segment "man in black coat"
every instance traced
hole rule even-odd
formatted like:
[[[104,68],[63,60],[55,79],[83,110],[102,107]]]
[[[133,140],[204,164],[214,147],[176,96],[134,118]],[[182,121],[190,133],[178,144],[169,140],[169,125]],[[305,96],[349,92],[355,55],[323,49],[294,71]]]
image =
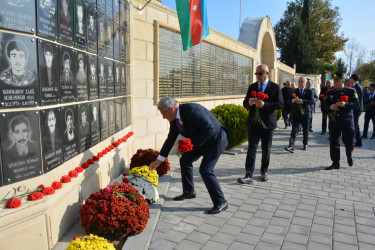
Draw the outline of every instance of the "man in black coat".
[[[303,133],[303,146],[302,150],[307,150],[309,127],[309,122],[311,118],[311,107],[314,102],[313,93],[310,89],[306,88],[306,84],[307,80],[306,77],[300,77],[298,81],[298,88],[293,91],[294,95],[293,101],[292,118],[292,129],[289,142],[289,146],[284,149],[292,153],[293,153],[294,149],[295,139],[298,132],[300,126],[302,125]]]
[[[269,80],[269,70],[267,65],[263,64],[257,66],[255,76],[256,74],[257,81],[249,86],[247,94],[243,102],[243,106],[250,112],[247,120],[248,132],[248,148],[245,166],[246,172],[245,177],[237,180],[240,184],[253,184],[253,174],[255,167],[256,152],[260,139],[262,144],[261,178],[261,181],[268,181],[267,173],[270,160],[270,152],[272,144],[273,131],[277,127],[276,114],[276,109],[283,109],[283,99],[279,85]],[[269,95],[267,99],[262,100],[255,98],[254,93],[259,92]]]
[[[284,120],[285,128],[285,129],[289,126],[291,125],[291,119],[290,115],[292,110],[293,105],[292,102],[292,97],[291,95],[293,90],[291,87],[291,83],[288,79],[288,81],[286,81],[286,87],[285,87],[281,89],[283,100],[284,106],[282,110],[282,115]]]
[[[354,149],[355,137],[355,128],[354,124],[353,111],[359,109],[359,103],[357,94],[355,89],[346,87],[344,86],[345,80],[344,74],[340,72],[336,72],[333,76],[334,85],[334,89],[328,92],[326,101],[324,103],[324,108],[329,114],[330,121],[329,122],[330,148],[330,156],[333,164],[325,170],[340,169],[340,148],[339,139],[342,135],[342,140],[345,146],[348,165],[353,167],[352,153]],[[340,101],[341,97],[347,98],[349,101]]]
[[[362,138],[367,138],[367,136],[369,125],[370,120],[372,120],[373,126],[373,131],[371,139],[375,139],[375,83],[371,83],[369,87],[370,91],[367,95],[365,100],[364,103],[365,117],[364,122],[364,126]]]
[[[173,97],[163,97],[158,104],[158,108],[164,119],[167,119],[170,123],[170,128],[168,136],[162,147],[160,154],[156,160],[150,164],[149,168],[152,170],[157,168],[165,159],[168,155],[176,140],[179,134],[187,138],[190,138],[193,148],[191,151],[184,153],[180,160],[181,175],[183,190],[183,194],[173,198],[178,201],[186,199],[191,199],[196,197],[193,178],[193,163],[203,156],[199,170],[202,178],[205,184],[214,205],[212,209],[208,210],[208,214],[216,214],[228,208],[228,204],[221,189],[216,176],[214,172],[214,168],[221,154],[224,150],[228,142],[227,133],[224,127],[211,112],[201,105],[193,103],[179,104]]]
[[[313,102],[310,106],[310,112],[309,127],[309,132],[313,132],[312,127],[313,113],[315,113],[315,104],[318,99],[318,96],[316,91],[315,88],[312,87],[312,81],[309,79],[307,79],[306,86],[306,88],[311,90],[313,94]]]
[[[321,109],[322,113],[322,130],[321,135],[323,135],[326,133],[327,129],[327,112],[324,108],[324,102],[327,98],[327,93],[333,88],[331,80],[326,80],[325,85],[321,90],[319,98],[320,100]]]
[[[359,104],[358,109],[354,109],[353,111],[354,115],[355,137],[356,141],[355,146],[360,147],[362,146],[362,141],[360,133],[359,122],[359,118],[364,109],[363,108],[363,89],[361,85],[358,81],[359,80],[359,76],[356,74],[352,74],[350,78],[350,82],[353,84],[353,87],[356,91],[358,98]]]

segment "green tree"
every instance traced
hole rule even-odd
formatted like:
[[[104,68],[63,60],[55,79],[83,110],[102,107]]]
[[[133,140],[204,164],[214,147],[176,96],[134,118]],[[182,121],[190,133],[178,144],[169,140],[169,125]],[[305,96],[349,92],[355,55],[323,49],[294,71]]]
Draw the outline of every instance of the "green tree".
[[[360,80],[363,86],[369,86],[370,83],[374,83],[375,81],[375,60],[372,61],[368,63],[364,63],[357,67],[356,72],[360,77]]]
[[[335,62],[336,68],[337,66],[337,71],[345,73],[347,72],[347,66],[342,58],[338,58]]]
[[[343,49],[348,39],[342,34],[338,35],[341,19],[338,6],[333,7],[331,3],[332,0],[310,0],[310,9],[309,14],[310,36],[313,40],[312,45],[317,58],[320,62],[333,63],[335,59],[335,52],[339,51]],[[302,15],[303,4],[305,0],[296,0],[293,2],[288,2],[287,7],[281,20],[275,25],[274,29],[278,48],[279,48],[281,53],[284,49],[290,37],[291,32],[296,22]]]

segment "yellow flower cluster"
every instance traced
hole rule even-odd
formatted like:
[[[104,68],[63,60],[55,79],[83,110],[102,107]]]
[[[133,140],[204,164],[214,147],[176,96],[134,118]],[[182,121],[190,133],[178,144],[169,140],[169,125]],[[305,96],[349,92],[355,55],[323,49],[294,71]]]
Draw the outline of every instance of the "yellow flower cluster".
[[[83,237],[78,237],[72,241],[70,243],[67,249],[66,250],[90,249],[106,249],[115,250],[114,246],[105,239],[105,238],[91,234]]]
[[[135,167],[130,170],[129,173],[130,174],[135,174],[146,177],[152,184],[157,185],[158,185],[158,181],[159,175],[158,175],[156,170],[154,170],[150,171],[149,167],[145,165],[143,166]]]

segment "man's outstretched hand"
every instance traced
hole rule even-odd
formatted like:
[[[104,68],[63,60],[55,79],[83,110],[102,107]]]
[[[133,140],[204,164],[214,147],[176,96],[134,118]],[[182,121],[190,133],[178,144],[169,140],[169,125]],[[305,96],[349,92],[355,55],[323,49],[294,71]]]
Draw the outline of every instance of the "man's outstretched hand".
[[[156,168],[163,162],[157,159],[156,160],[152,162],[149,166],[149,168],[151,171],[156,169]]]

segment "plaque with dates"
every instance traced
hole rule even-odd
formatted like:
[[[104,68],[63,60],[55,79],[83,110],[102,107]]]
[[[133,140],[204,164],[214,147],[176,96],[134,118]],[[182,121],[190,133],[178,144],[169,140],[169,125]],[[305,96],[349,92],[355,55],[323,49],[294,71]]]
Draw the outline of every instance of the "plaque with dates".
[[[78,121],[79,131],[79,152],[83,152],[90,148],[91,144],[90,123],[90,119],[89,121],[90,115],[90,111],[88,102],[83,104],[76,105],[78,106],[78,117],[79,123]]]
[[[121,64],[117,62],[115,62],[113,63],[114,71],[114,84],[115,88],[114,92],[115,96],[121,96],[121,67],[120,69]]]
[[[59,101],[59,74],[58,45],[44,40],[38,39],[38,51],[39,73],[39,79],[41,94],[41,105],[46,105],[57,104]]]
[[[126,121],[127,116],[126,99],[125,97],[121,98],[120,97],[121,109],[121,129],[125,129],[127,126],[127,119]]]
[[[37,0],[37,34],[42,37],[48,38],[52,40],[56,40],[57,38],[57,1],[55,0]]]
[[[93,146],[100,142],[100,132],[101,134],[100,125],[100,120],[99,122],[100,113],[99,102],[91,102],[90,105],[90,120],[91,142],[92,146]]]
[[[0,108],[24,107],[37,106],[39,103],[40,98],[39,91],[37,55],[36,48],[37,43],[35,38],[28,37],[9,33],[0,32],[0,42],[3,47],[0,56]]]
[[[130,126],[131,124],[131,99],[129,95],[127,98],[126,96],[126,110],[127,108],[126,117],[126,126]]]
[[[108,112],[107,101],[100,101],[100,127],[101,141],[105,140],[109,136],[108,125]]]
[[[17,112],[2,113],[0,117],[2,162],[2,169],[4,184],[5,185],[17,182],[37,176],[42,174],[42,167],[40,145],[40,138],[39,115],[38,111],[23,111]]]
[[[106,39],[107,37],[106,32],[107,34],[106,21],[105,16],[98,13],[98,55],[102,56],[106,56]]]
[[[74,9],[75,15],[75,46],[80,47],[78,48],[86,49],[86,5],[84,0],[75,0],[75,11]]]
[[[77,51],[76,54],[75,64],[76,68],[75,70],[76,74],[76,85],[77,97],[78,101],[81,101],[88,100],[88,91],[87,70],[87,54],[79,51]]]
[[[108,97],[113,97],[114,95],[114,82],[113,61],[109,60],[107,60],[107,91]]]
[[[92,53],[96,54],[97,53],[98,45],[98,37],[97,26],[98,22],[97,18],[97,14],[96,9],[87,4],[87,50]]]
[[[0,28],[2,28],[24,32],[31,33],[35,33],[35,5],[36,1],[30,0],[17,0],[19,1],[11,0],[1,0],[0,11]]]
[[[127,77],[126,73],[126,69],[125,64],[121,63],[119,64],[120,70],[120,95],[126,95],[126,77]]]
[[[121,49],[120,47],[120,43],[121,31],[120,27],[115,28],[115,33],[113,41],[113,47],[114,55],[114,59],[119,60],[120,60],[121,55],[120,54]]]
[[[74,102],[76,97],[76,83],[75,76],[74,71],[75,73],[75,51],[68,47],[60,46],[59,49],[59,62],[60,60],[59,66],[60,74],[59,78],[60,86],[60,101],[63,103]]]
[[[99,89],[99,96],[100,98],[104,98],[108,96],[107,83],[107,61],[105,58],[99,57],[98,61],[98,65],[99,73],[98,71]]]
[[[129,33],[126,32],[125,29],[124,29],[120,27],[120,60],[124,62],[129,63],[130,61],[130,54],[129,39]]]
[[[59,108],[54,108],[40,111],[40,120],[42,135],[42,150],[43,168],[45,173],[57,167],[63,163],[62,142],[62,132],[61,109]]]
[[[109,122],[108,127],[108,135],[111,136],[115,134],[116,127],[115,118],[116,111],[115,108],[115,102],[113,101],[108,101],[108,112],[109,116],[108,118]]]
[[[79,140],[78,139],[78,129],[79,131],[76,105],[71,105],[69,106],[65,106],[61,108],[62,110],[62,118],[63,132],[62,136],[63,140],[63,151],[64,161],[66,161],[72,158],[78,154],[78,148],[79,150],[78,144]]]
[[[120,6],[120,25],[124,27],[127,32],[131,31],[130,30],[130,5],[128,1],[123,1],[121,5]]]
[[[57,27],[59,41],[63,43],[68,45],[72,45],[73,44],[74,32],[73,34],[74,26],[74,0],[61,0],[57,2],[58,12],[58,29]]]
[[[121,115],[122,117],[122,110],[121,99],[119,98],[115,100],[115,111],[116,109],[115,116],[115,131],[116,133],[120,131],[121,130],[122,122]]]
[[[97,56],[89,54],[88,56],[89,68],[88,80],[89,94],[89,99],[92,100],[98,99],[98,69],[97,71],[98,66],[97,61],[98,61]]]
[[[113,58],[114,49],[113,40],[114,33],[113,26],[113,21],[110,19],[106,19],[106,36],[107,34],[106,41],[106,56],[110,58]]]

